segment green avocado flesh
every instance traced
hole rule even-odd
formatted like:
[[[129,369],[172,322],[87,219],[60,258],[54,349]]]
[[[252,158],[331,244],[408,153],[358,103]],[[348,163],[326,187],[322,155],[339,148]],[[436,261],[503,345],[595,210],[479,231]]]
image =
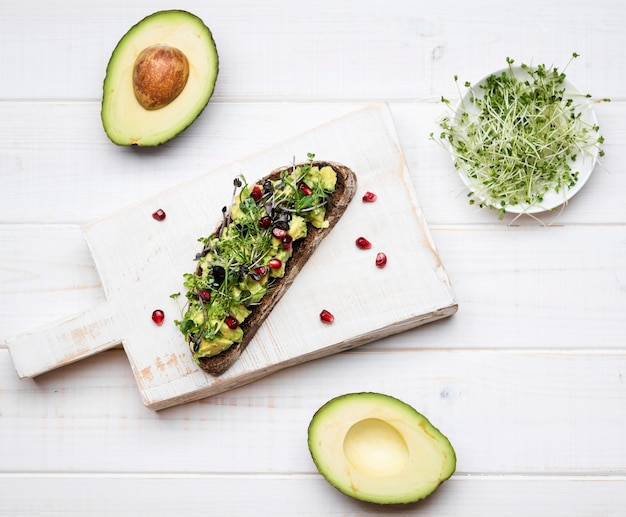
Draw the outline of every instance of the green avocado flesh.
[[[359,500],[381,504],[399,504],[415,502],[425,498],[436,490],[440,484],[452,476],[456,468],[456,454],[448,439],[421,414],[405,403],[393,397],[378,393],[352,393],[332,399],[316,412],[308,428],[308,446],[315,465],[324,478],[342,493]]]
[[[101,114],[103,127],[110,140],[117,145],[157,146],[171,139],[190,125],[202,112],[212,95],[218,74],[218,54],[211,32],[197,16],[182,10],[158,11],[145,18],[131,28],[122,38],[114,49],[108,64],[104,81]],[[143,52],[151,47],[172,49],[186,58],[188,77],[181,81],[182,91],[174,92],[162,107],[146,109],[139,101],[135,93],[136,79],[135,72]],[[152,86],[169,84],[166,76],[158,75],[164,73],[158,63],[148,70],[153,72]]]
[[[186,303],[181,320],[176,322],[189,344],[195,361],[217,355],[244,339],[244,330],[241,326],[278,280],[284,276],[286,266],[298,242],[307,236],[309,224],[315,228],[327,228],[326,201],[336,186],[337,174],[330,165],[313,165],[313,155],[309,155],[311,162],[284,170],[277,179],[249,185],[241,178],[236,178],[231,208],[223,210],[224,222],[214,234],[199,239],[203,246],[195,273],[185,273]]]

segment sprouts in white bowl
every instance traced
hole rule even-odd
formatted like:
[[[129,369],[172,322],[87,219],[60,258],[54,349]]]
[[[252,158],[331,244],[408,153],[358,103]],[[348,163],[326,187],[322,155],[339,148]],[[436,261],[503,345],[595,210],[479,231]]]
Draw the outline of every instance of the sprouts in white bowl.
[[[437,140],[445,146],[453,158],[453,162],[468,190],[469,203],[497,210],[501,220],[505,213],[528,214],[551,210],[565,203],[582,188],[595,166],[598,156],[604,155],[600,145],[604,142],[588,96],[583,94],[555,67],[521,65],[513,66],[513,59],[507,58],[508,67],[493,73],[473,85],[467,82],[463,85],[467,90],[456,107],[439,121],[442,130]],[[450,106],[450,102],[444,98],[443,102]]]

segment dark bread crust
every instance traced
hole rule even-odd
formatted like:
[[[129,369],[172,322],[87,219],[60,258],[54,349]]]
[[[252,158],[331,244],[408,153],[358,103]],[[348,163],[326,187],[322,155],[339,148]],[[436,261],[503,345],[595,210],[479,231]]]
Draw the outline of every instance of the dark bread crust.
[[[251,315],[240,325],[245,335],[240,343],[235,343],[228,349],[215,356],[199,358],[199,364],[202,369],[213,376],[219,376],[229,369],[241,355],[257,331],[269,315],[276,304],[285,293],[316,248],[336,224],[346,210],[356,191],[357,181],[355,173],[347,167],[338,163],[323,161],[314,161],[311,165],[321,167],[328,165],[332,167],[338,176],[335,191],[328,199],[326,218],[329,223],[328,228],[318,229],[309,224],[306,238],[294,242],[293,255],[285,266],[285,275],[276,282],[273,287],[264,297],[259,305],[253,307]],[[278,168],[257,182],[261,183],[268,179],[274,180],[280,177],[281,171],[293,171],[293,166]],[[219,233],[221,224],[214,233]],[[307,165],[303,163],[294,166]]]

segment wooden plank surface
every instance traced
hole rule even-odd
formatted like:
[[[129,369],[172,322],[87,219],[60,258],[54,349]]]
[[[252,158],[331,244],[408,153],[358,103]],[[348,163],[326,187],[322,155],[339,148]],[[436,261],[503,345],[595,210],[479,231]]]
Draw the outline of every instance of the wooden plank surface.
[[[29,516],[36,517],[57,513],[81,512],[85,516],[97,515],[111,516],[129,513],[149,517],[155,510],[164,515],[182,512],[191,516],[206,515],[207,509],[199,506],[197,498],[180,496],[187,493],[198,494],[210,489],[220,494],[211,506],[211,512],[222,515],[259,515],[259,509],[271,508],[286,515],[318,516],[329,512],[328,508],[342,507],[341,516],[380,516],[381,509],[362,503],[345,504],[344,497],[315,475],[270,475],[263,477],[247,474],[232,476],[170,476],[157,474],[149,477],[135,476],[24,476],[1,479],[6,489],[5,507],[18,512],[23,499],[31,496],[33,486],[37,486],[39,499],[46,502],[46,508],[32,503]],[[494,507],[512,517],[523,517],[545,515],[575,517],[601,516],[606,517],[622,517],[620,506],[626,505],[626,479],[616,476],[585,479],[563,476],[542,477],[488,476],[477,477],[456,476],[450,480],[431,498],[421,503],[388,511],[391,515],[442,517],[461,514],[465,517],[482,517],[494,514]],[[254,494],[254,498],[242,497],[242,486]],[[458,511],[457,500],[463,500],[462,512]],[[572,507],[564,511],[564,504]],[[131,491],[134,497],[126,496]]]
[[[203,116],[174,142],[157,149],[132,149],[112,147],[101,130],[98,119],[99,102],[0,102],[0,154],[7,171],[2,193],[10,203],[1,208],[2,222],[21,224],[57,223],[87,224],[221,166],[265,149],[314,127],[367,106],[367,102],[211,102]],[[397,101],[388,103],[398,135],[424,213],[429,224],[491,224],[496,222],[492,213],[468,205],[460,178],[450,166],[450,158],[428,135],[438,129],[437,121],[447,110],[436,98],[425,101]],[[626,222],[626,205],[621,202],[621,192],[626,189],[626,177],[621,172],[621,143],[626,137],[626,129],[622,122],[626,116],[625,104],[615,101],[608,103],[598,103],[594,108],[606,138],[606,154],[583,189],[570,203],[571,210],[542,215],[547,224],[597,224]],[[528,218],[515,220],[516,225],[536,225],[538,221]],[[51,168],[63,172],[41,174]],[[243,125],[232,122],[246,119]]]
[[[192,11],[205,21],[213,33],[220,57],[220,74],[214,95],[218,99],[266,99],[278,102],[347,99],[438,99],[441,94],[455,97],[454,74],[464,80],[475,80],[506,65],[506,58],[565,66],[574,51],[582,55],[582,61],[567,71],[575,83],[598,97],[619,98],[622,90],[617,72],[626,68],[626,56],[616,50],[622,47],[624,13],[618,0],[603,0],[594,5],[594,17],[589,16],[588,5],[583,1],[515,4],[504,10],[498,2],[466,3],[455,1],[424,3],[320,0],[310,7],[278,0],[263,4],[248,0],[215,5],[189,0],[176,7]],[[5,0],[1,7],[0,26],[5,44],[0,51],[0,60],[6,64],[3,85],[3,98],[37,100],[92,100],[100,96],[105,65],[118,39],[136,22],[156,10],[173,8],[164,0],[130,3],[120,0],[98,0],[87,5],[75,0],[66,0],[62,6],[34,0]],[[38,61],[38,67],[26,67],[34,47],[52,58]]]
[[[213,2],[186,1],[176,6],[199,14],[213,30],[222,59],[214,98],[203,115],[181,137],[157,150],[119,149],[108,142],[100,126],[99,106],[104,67],[117,40],[129,26],[154,10],[173,7],[165,2],[6,0],[0,3],[0,400],[0,516],[29,515],[207,515],[373,515],[609,517],[624,515],[625,474],[626,392],[623,379],[626,336],[626,287],[625,121],[626,10],[618,0],[518,3],[449,1],[434,3],[323,0],[305,5],[283,0]],[[103,287],[80,226],[373,102],[388,103],[420,204],[460,304],[455,316],[312,363],[301,365],[222,395],[155,413],[144,406],[123,349],[115,349],[34,379],[17,379],[4,339],[104,302]],[[581,55],[567,70],[568,79],[592,95],[607,153],[587,184],[562,214],[549,214],[549,228],[532,219],[498,222],[492,213],[469,206],[447,155],[427,138],[444,110],[440,97],[457,98],[453,77],[473,81],[504,65],[505,58],[563,66],[573,51]],[[459,459],[459,470],[433,498],[419,505],[386,510],[352,501],[333,490],[315,471],[304,442],[305,428],[314,411],[331,396],[357,389],[383,390],[411,402],[451,437]],[[197,501],[206,492],[213,494],[210,507]]]
[[[425,349],[418,329],[409,332],[413,343],[399,354],[388,340],[284,370],[249,385],[190,404],[186,404],[155,412],[143,407],[123,351],[113,350],[31,380],[20,380],[10,375],[12,364],[5,350],[0,355],[4,387],[9,399],[3,410],[4,432],[14,431],[11,439],[0,442],[3,470],[11,472],[140,473],[168,472],[177,474],[228,473],[315,473],[306,445],[306,429],[316,409],[336,395],[358,391],[378,391],[399,397],[422,411],[451,441],[458,453],[457,472],[462,475],[597,475],[621,474],[626,457],[623,418],[626,407],[623,390],[626,355],[623,351],[503,350]],[[251,439],[250,428],[258,430]]]

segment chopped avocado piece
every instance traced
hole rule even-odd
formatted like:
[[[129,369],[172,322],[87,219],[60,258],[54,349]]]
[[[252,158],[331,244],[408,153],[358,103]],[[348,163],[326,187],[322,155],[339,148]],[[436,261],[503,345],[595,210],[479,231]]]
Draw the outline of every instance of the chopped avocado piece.
[[[121,39],[113,51],[108,64],[104,81],[101,115],[104,130],[111,141],[118,145],[157,146],[171,139],[191,124],[202,112],[213,93],[218,73],[218,54],[211,32],[197,16],[182,10],[160,11],[148,16],[132,27]]]
[[[312,187],[317,184],[320,180],[320,171],[318,166],[313,166],[315,167],[310,167],[303,178],[303,182],[310,187]]]
[[[258,280],[256,280],[250,276],[247,277],[245,281],[244,286],[250,294],[250,297],[248,301],[249,304],[254,304],[259,303],[267,291],[266,284],[269,276],[265,275]]]
[[[289,229],[287,232],[293,239],[294,241],[302,238],[306,237],[307,233],[307,225],[306,221],[302,216],[294,215],[291,220],[289,224]]]
[[[250,310],[246,308],[243,304],[239,303],[235,303],[230,306],[230,313],[240,322],[244,321],[248,317],[251,312]]]
[[[336,186],[337,176],[335,170],[329,166],[324,166],[320,171],[320,183],[322,187],[325,190],[329,192],[334,192]]]
[[[397,504],[410,503],[426,498],[454,473],[456,466],[456,454],[447,438],[429,422],[427,418],[405,403],[393,397],[378,393],[352,393],[331,399],[316,412],[308,428],[308,446],[315,465],[324,478],[342,493],[359,500],[381,504]]]
[[[232,329],[225,323],[222,323],[220,329],[220,333],[223,338],[231,341],[231,343],[241,341],[243,334],[243,330],[239,327]]]
[[[324,228],[328,227],[329,223],[325,218],[326,214],[326,210],[325,207],[317,207],[309,212],[308,220],[314,227],[319,228]]]
[[[237,222],[245,220],[246,216],[245,212],[241,209],[240,205],[244,198],[243,196],[237,196],[233,201],[231,208],[230,215],[232,221]]]
[[[198,352],[197,357],[216,355],[232,346],[233,343],[241,341],[243,337],[243,332],[241,328],[231,329],[225,324],[223,323],[217,336],[211,340],[203,339],[201,340]]]
[[[327,165],[321,168],[317,167],[311,167],[305,176],[303,181],[311,187],[318,185],[327,192],[334,192],[336,185],[337,177],[336,173],[332,167]]]

